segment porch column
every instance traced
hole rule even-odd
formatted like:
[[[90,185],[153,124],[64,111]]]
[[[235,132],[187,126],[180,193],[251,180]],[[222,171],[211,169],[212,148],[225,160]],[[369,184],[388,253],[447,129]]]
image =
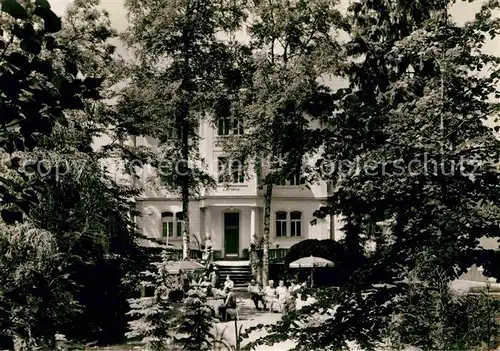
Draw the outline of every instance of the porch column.
[[[200,208],[200,216],[199,227],[199,231],[200,239],[204,240],[204,239],[206,236],[206,232],[205,217],[206,209],[204,208]]]
[[[212,213],[211,209],[207,207],[206,209],[205,207],[204,226],[204,234],[206,238],[207,234],[211,239],[213,243],[214,239],[212,233],[212,225],[211,227],[212,221]]]
[[[250,243],[253,244],[255,243],[256,231],[256,208],[252,207],[251,209],[250,218]]]

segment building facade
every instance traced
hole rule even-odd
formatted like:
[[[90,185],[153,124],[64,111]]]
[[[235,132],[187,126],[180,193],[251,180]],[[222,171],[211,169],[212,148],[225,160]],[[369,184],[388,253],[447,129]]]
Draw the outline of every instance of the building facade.
[[[197,249],[200,242],[207,237],[211,238],[215,259],[247,259],[250,245],[262,238],[264,225],[264,203],[263,190],[259,188],[255,169],[231,168],[221,146],[221,138],[244,132],[239,127],[228,128],[229,124],[221,124],[215,127],[207,122],[200,127],[200,152],[208,171],[217,182],[216,187],[204,190],[200,195],[190,200],[189,217],[191,249]],[[326,201],[328,194],[327,184],[323,182],[316,184],[301,184],[300,175],[274,187],[272,200],[270,246],[272,252],[284,252],[294,244],[305,239],[339,239],[341,234],[339,221],[335,217],[318,220],[316,224],[310,223],[314,218],[313,214]],[[182,215],[182,204],[179,196],[168,192],[158,181],[151,168],[145,167],[139,175],[138,184],[144,189],[143,193],[137,200],[137,209],[141,214],[136,220],[139,228],[147,237],[159,239],[169,245],[182,247],[182,235],[184,223]],[[134,145],[155,148],[157,144],[154,139],[146,137],[134,137],[133,141]]]

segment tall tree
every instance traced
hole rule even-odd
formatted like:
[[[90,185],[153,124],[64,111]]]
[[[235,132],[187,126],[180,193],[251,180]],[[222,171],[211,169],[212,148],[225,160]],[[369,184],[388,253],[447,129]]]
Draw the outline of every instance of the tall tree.
[[[82,109],[85,97],[95,97],[99,82],[77,78],[78,67],[75,61],[61,53],[65,48],[54,36],[61,28],[61,20],[51,10],[48,1],[38,0],[34,2],[5,0],[1,4],[1,30],[3,35],[0,40],[1,54],[0,104],[2,125],[1,136],[2,159],[9,158],[8,169],[2,168],[1,188],[2,198],[2,219],[7,223],[2,223],[0,231],[1,251],[1,324],[0,336],[17,339],[15,349],[55,348],[55,335],[78,309],[70,292],[71,282],[63,270],[65,255],[59,251],[57,238],[37,221],[34,213],[40,200],[60,170],[57,166],[44,167],[38,162],[22,162],[38,152],[44,136],[52,134],[54,128],[67,124],[65,112]]]
[[[213,91],[220,79],[220,62],[229,59],[227,51],[227,41],[221,38],[221,34],[231,32],[239,27],[244,16],[238,1],[172,0],[127,0],[125,4],[129,14],[130,26],[124,36],[126,41],[136,54],[137,64],[131,69],[132,77],[121,103],[123,118],[117,128],[130,134],[149,136],[159,140],[159,153],[153,161],[164,185],[175,192],[180,192],[184,224],[183,233],[183,259],[189,258],[190,241],[189,222],[189,203],[191,198],[200,188],[212,185],[213,181],[202,168],[196,166],[196,162],[200,161],[198,135],[200,121],[205,117]]]
[[[369,224],[376,218],[390,220],[390,230],[375,252],[369,256],[338,294],[323,295],[315,309],[328,318],[319,325],[290,330],[290,320],[279,327],[283,331],[297,335],[298,345],[316,348],[345,348],[348,340],[355,340],[363,347],[373,348],[387,337],[385,326],[395,319],[400,326],[413,320],[404,313],[410,310],[407,297],[416,278],[419,285],[427,287],[427,296],[444,283],[456,278],[482,255],[479,237],[499,237],[499,174],[496,166],[499,154],[499,142],[484,122],[491,116],[497,117],[499,105],[490,98],[498,96],[499,58],[481,51],[485,40],[497,36],[500,29],[500,20],[492,16],[492,10],[499,8],[497,1],[487,1],[472,21],[459,25],[450,18],[447,10],[452,1],[432,1],[420,2],[364,0],[352,4],[349,11],[350,37],[346,49],[351,58],[345,72],[350,81],[350,89],[339,91],[338,113],[332,116],[325,137],[325,158],[330,162],[349,161],[360,169],[333,175],[336,186],[328,207],[318,214],[334,213],[344,215],[347,223],[345,233],[353,247],[370,238]],[[455,348],[440,330],[434,344],[422,344],[414,339],[415,345],[426,349]],[[308,323],[312,320],[304,313],[299,319]],[[413,267],[426,266],[413,275]],[[338,304],[333,315],[331,309]]]
[[[32,3],[10,0],[2,0],[1,6],[0,28],[3,35],[0,39],[1,61],[1,71],[0,90],[3,96],[0,107],[2,111],[1,118],[2,126],[0,130],[0,146],[2,150],[11,155],[17,151],[33,150],[37,144],[39,136],[50,134],[56,122],[65,122],[64,110],[79,109],[82,105],[82,93],[92,93],[96,88],[87,85],[77,77],[74,68],[74,62],[68,60],[66,66],[56,68],[49,55],[55,56],[59,48],[53,34],[61,30],[61,20],[51,11],[49,1],[39,0]],[[0,188],[3,196],[2,205],[2,219],[8,223],[23,222],[23,212],[29,211],[30,204],[36,201],[36,190],[38,186],[19,172],[19,157],[12,156],[9,168],[19,173],[21,184],[16,180],[2,181],[4,185]]]
[[[262,274],[263,284],[267,285],[269,276],[269,242],[271,227],[271,205],[274,185],[293,179],[298,183],[302,183],[306,175],[306,157],[314,155],[320,143],[317,137],[318,126],[314,127],[311,123],[319,122],[331,113],[330,90],[324,82],[325,74],[331,71],[338,61],[339,46],[336,40],[336,29],[340,28],[340,15],[334,8],[335,1],[318,0],[314,1],[273,1],[255,2],[249,7],[251,22],[247,27],[247,34],[250,38],[251,63],[245,66],[247,71],[243,74],[244,82],[243,86],[238,86],[238,91],[224,96],[222,100],[233,101],[233,111],[228,111],[235,119],[242,119],[246,130],[243,137],[231,138],[225,147],[230,154],[241,159],[254,159],[260,187],[263,191],[264,201],[264,220]]]
[[[113,96],[110,88],[115,82],[117,59],[114,55],[115,47],[109,41],[117,36],[111,25],[108,13],[99,8],[100,0],[84,1],[78,0],[69,6],[63,19],[62,28],[56,38],[64,48],[54,62],[62,64],[69,59],[77,65],[79,73],[90,83],[100,86],[100,90],[92,95],[84,94],[83,109],[66,114],[68,122],[66,126],[57,126],[50,136],[42,139],[35,154],[60,166],[60,174],[49,183],[47,188],[41,195],[40,204],[33,212],[33,220],[56,236],[59,249],[65,261],[64,271],[78,288],[71,290],[82,311],[73,318],[74,323],[66,324],[62,332],[69,338],[81,341],[95,341],[100,344],[121,342],[127,326],[126,312],[128,308],[126,299],[134,287],[123,283],[128,275],[137,271],[139,261],[143,258],[135,242],[136,230],[129,216],[135,208],[135,204],[131,199],[138,194],[127,185],[117,183],[113,176],[104,171],[102,163],[111,155],[93,148],[93,143],[106,129],[108,105],[100,98]],[[96,279],[106,283],[95,284]]]

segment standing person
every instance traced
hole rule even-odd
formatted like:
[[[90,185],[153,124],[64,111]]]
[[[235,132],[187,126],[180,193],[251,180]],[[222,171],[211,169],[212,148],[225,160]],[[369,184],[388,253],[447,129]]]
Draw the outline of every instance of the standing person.
[[[257,310],[259,311],[262,309],[258,306],[260,301],[264,307],[264,302],[261,289],[254,279],[252,279],[247,289],[250,294],[251,298],[251,299],[254,303]]]
[[[229,274],[228,276],[227,274],[226,279],[224,283],[224,289],[229,288],[229,289],[233,289],[234,287],[234,282],[231,280]]]
[[[217,289],[219,288],[219,283],[218,270],[216,266],[213,266],[213,267],[209,275],[209,279],[212,285],[212,288]]]
[[[207,235],[203,246],[203,256],[202,258],[204,262],[205,260],[206,265],[207,265],[211,264],[212,260],[212,243],[211,239],[209,235]]]
[[[185,295],[186,294],[187,294],[190,288],[190,280],[188,274],[187,275],[184,271],[180,270],[179,272],[181,279],[182,285],[182,289]]]

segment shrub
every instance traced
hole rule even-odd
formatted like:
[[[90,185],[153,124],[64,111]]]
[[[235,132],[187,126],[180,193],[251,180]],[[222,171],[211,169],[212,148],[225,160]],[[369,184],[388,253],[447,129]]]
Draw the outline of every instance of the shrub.
[[[390,332],[393,345],[399,348],[409,345],[426,349],[459,350],[471,350],[485,347],[489,349],[494,346],[500,327],[497,318],[500,308],[500,302],[485,294],[467,294],[459,296],[454,296],[449,292],[428,291],[413,299],[413,303],[406,306],[403,313],[394,316],[392,327]]]
[[[171,329],[173,326],[172,312],[173,308],[168,298],[171,287],[175,285],[171,278],[166,272],[165,266],[168,261],[168,252],[162,256],[162,261],[154,264],[154,269],[143,272],[144,280],[143,284],[154,286],[155,290],[152,298],[143,297],[129,300],[130,304],[131,310],[128,314],[137,318],[129,323],[131,331],[126,334],[127,337],[132,339],[139,338],[144,346],[146,350],[163,350],[168,349],[171,338]]]
[[[212,345],[211,341],[213,337],[211,330],[213,325],[213,320],[210,308],[206,304],[206,295],[200,290],[196,288],[190,290],[187,297],[184,302],[184,310],[181,316],[179,317],[177,333],[184,336],[176,339],[176,342],[183,346],[183,350],[208,350],[212,349]]]
[[[451,290],[447,281],[440,278],[439,269],[435,269],[435,273],[427,269],[427,281],[420,280],[410,274],[406,285],[406,289],[401,293],[396,312],[388,329],[388,333],[391,344],[398,348],[409,346],[419,347],[425,349],[456,350],[472,350],[485,347],[490,350],[498,339],[500,328],[498,318],[500,311],[500,302],[492,297],[489,292],[457,294]]]

